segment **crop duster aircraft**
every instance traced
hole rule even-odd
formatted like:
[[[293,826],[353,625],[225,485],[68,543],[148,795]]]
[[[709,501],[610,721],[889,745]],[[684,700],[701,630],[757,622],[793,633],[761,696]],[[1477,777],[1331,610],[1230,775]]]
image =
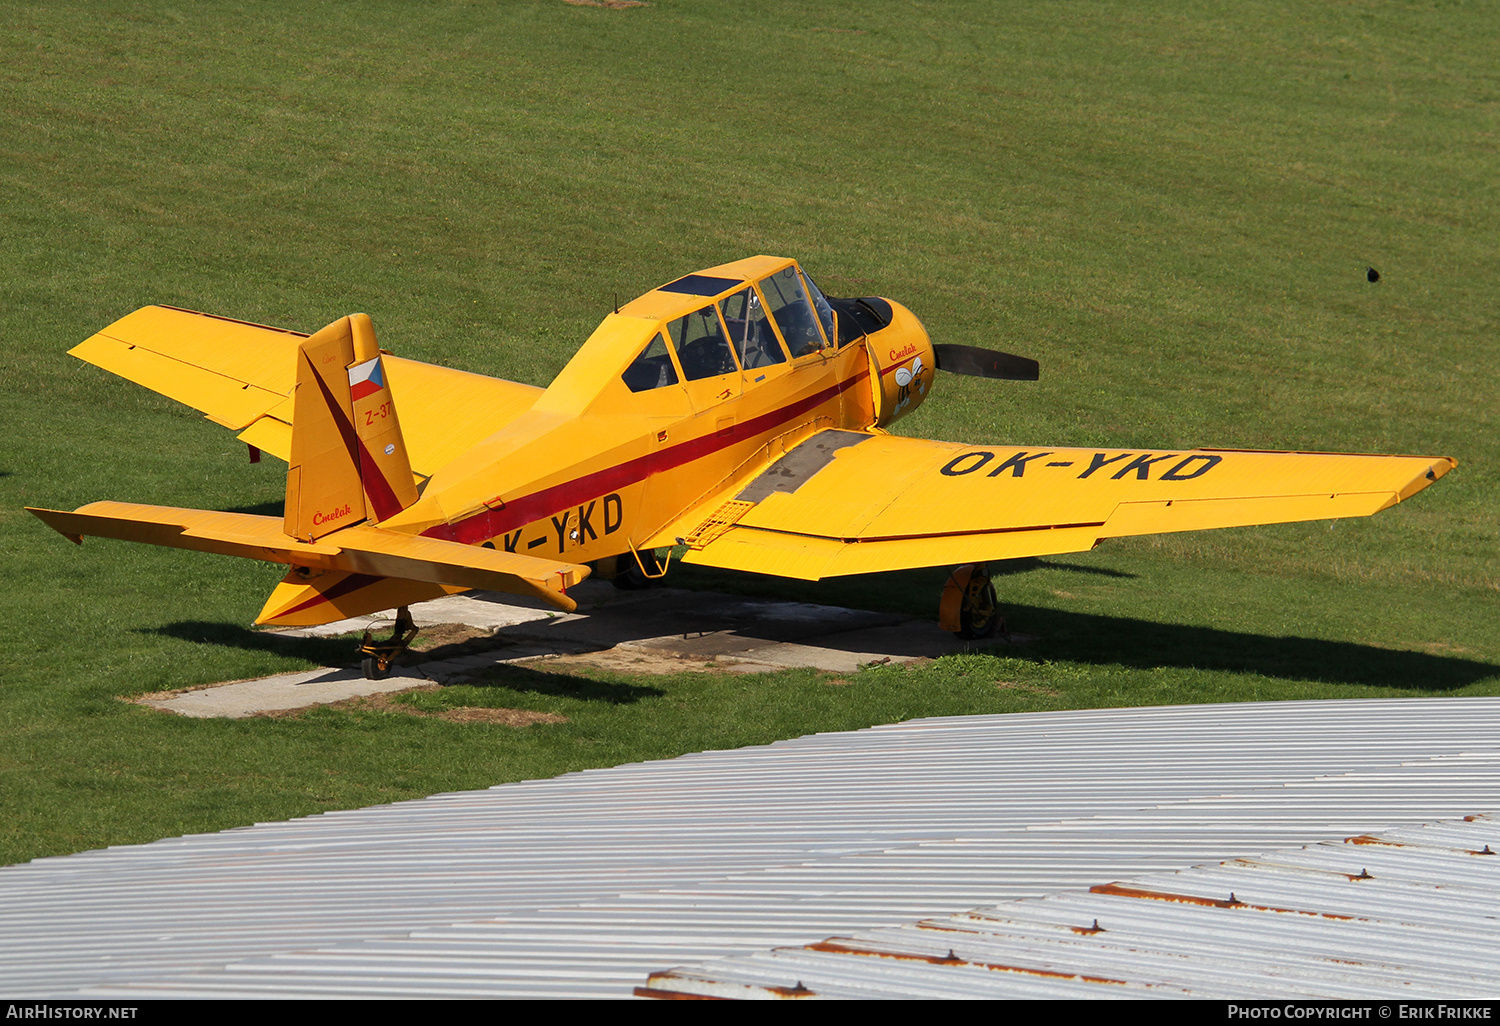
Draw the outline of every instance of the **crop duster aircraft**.
[[[884,429],[929,398],[938,369],[995,378],[1037,379],[1036,362],[966,345],[934,345],[912,312],[887,298],[826,298],[793,259],[757,256],[680,277],[615,310],[546,389],[403,359],[379,349],[369,316],[349,314],[312,335],[155,305],[129,314],[73,349],[71,354],[200,410],[250,445],[289,462],[283,518],[101,501],[70,512],[34,509],[36,516],[77,543],[86,534],[254,558],[288,566],[256,623],[312,626],[399,607],[395,636],[363,644],[366,674],[380,677],[415,634],[406,605],[475,587],[529,595],[571,612],[568,590],[594,569],[628,587],[664,573],[654,550],[684,546],[686,562],[803,579],[960,563],[939,602],[942,626],[971,638],[992,633],[999,619],[984,561],[1087,550],[1109,537],[1373,514],[1427,487],[1455,464],[1446,458],[1192,449],[1130,450],[972,445],[895,436]]]

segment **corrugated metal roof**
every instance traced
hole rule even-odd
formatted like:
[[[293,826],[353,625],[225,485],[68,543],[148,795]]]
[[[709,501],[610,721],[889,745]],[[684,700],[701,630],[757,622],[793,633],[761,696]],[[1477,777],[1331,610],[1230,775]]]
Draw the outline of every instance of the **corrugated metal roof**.
[[[1368,834],[1322,844],[980,909],[953,916],[833,937],[804,947],[762,952],[652,975],[643,994],[743,998],[1018,998],[1139,997],[1459,1000],[1465,998],[1494,999],[1500,989],[1500,825],[1492,816]]]
[[[1500,804],[1500,699],[1477,698],[1184,706],[931,719],[499,786],[495,788],[49,859],[0,869],[0,989],[14,996],[626,996],[653,971],[965,910],[1126,877],[1491,809]]]

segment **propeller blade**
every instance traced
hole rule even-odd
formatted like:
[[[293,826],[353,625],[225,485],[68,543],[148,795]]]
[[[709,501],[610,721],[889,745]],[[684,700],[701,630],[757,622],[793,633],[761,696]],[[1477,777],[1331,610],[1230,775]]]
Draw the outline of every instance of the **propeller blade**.
[[[1039,379],[1039,364],[1035,360],[998,351],[957,344],[935,344],[933,348],[937,367],[948,372],[995,379],[1035,381]]]

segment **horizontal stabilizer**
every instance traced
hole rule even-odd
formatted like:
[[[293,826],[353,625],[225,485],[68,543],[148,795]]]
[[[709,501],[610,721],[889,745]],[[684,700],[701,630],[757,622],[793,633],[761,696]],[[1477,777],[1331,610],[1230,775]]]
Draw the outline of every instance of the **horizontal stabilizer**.
[[[568,612],[577,607],[565,590],[589,575],[586,566],[402,533],[366,524],[356,525],[314,542],[300,542],[284,534],[282,518],[105,501],[89,504],[72,512],[27,508],[51,527],[75,541],[87,536],[145,542],[163,546],[239,556],[323,571],[343,571],[375,577],[388,577],[460,588],[476,588],[531,595]]]

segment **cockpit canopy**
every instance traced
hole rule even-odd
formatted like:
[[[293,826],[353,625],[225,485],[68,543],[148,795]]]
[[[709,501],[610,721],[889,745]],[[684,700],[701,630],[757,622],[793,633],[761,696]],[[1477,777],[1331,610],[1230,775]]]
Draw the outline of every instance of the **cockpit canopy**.
[[[705,273],[691,274],[662,286],[636,303],[666,294],[697,297],[706,301],[682,315],[663,317],[663,328],[626,369],[622,380],[635,393],[677,384],[681,380],[691,381],[782,364],[840,345],[830,303],[807,275],[793,262],[757,276],[726,277]]]

